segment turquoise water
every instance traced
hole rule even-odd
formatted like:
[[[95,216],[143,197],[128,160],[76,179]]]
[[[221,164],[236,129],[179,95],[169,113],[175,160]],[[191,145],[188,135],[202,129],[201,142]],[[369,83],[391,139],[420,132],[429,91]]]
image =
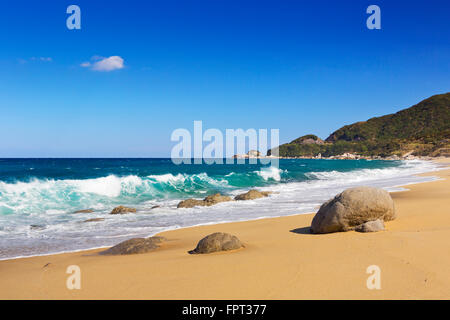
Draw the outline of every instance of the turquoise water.
[[[105,246],[133,236],[147,236],[163,230],[201,224],[243,220],[313,211],[321,203],[346,187],[357,185],[374,185],[387,188],[425,179],[413,176],[413,174],[436,169],[431,163],[418,161],[413,162],[391,161],[280,159],[279,168],[255,164],[209,165],[174,165],[170,159],[0,159],[0,258],[40,254]],[[217,192],[233,196],[254,187],[280,192],[268,198],[246,202],[226,203],[207,208],[176,209],[176,203],[188,197],[201,198]],[[128,205],[139,209],[136,214],[112,216],[107,213],[116,205]],[[86,219],[104,217],[105,221],[90,223],[82,223]],[[94,209],[95,213],[83,214],[73,214],[75,210]],[[150,209],[157,204],[160,208]]]
[[[199,197],[217,192],[228,193],[233,190],[251,187],[262,187],[274,184],[318,180],[313,172],[348,172],[360,169],[372,169],[397,168],[402,162],[386,161],[346,161],[281,159],[279,169],[260,165],[237,165],[174,165],[170,159],[2,159],[0,163],[0,214],[29,214],[44,213],[49,210],[73,210],[84,209],[101,204],[113,206],[117,204],[139,204],[150,200],[171,199],[180,199],[188,197]]]

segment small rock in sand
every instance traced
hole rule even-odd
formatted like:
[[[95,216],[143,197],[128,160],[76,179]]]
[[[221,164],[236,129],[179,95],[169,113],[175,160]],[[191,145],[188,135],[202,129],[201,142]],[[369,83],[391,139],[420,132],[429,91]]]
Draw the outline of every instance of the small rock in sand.
[[[100,253],[106,255],[119,255],[136,254],[145,253],[159,248],[158,244],[162,242],[168,240],[164,237],[154,236],[156,237],[144,238],[133,238],[122,242]]]
[[[243,247],[242,243],[236,236],[226,233],[217,232],[209,235],[205,237],[198,242],[197,247],[193,250],[189,251],[190,254],[205,254],[220,251],[225,251],[237,249]]]

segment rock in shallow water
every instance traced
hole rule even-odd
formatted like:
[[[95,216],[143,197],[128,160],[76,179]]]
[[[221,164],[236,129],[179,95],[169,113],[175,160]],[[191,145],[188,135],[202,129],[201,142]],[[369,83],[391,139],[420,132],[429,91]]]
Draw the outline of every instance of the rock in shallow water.
[[[233,199],[238,200],[251,200],[266,197],[272,193],[273,192],[265,191],[260,191],[253,189],[245,193],[238,195]]]
[[[103,221],[106,219],[102,218],[91,218],[93,219],[89,219],[82,221],[86,223],[87,222],[96,222]]]
[[[192,208],[196,206],[206,206],[206,204],[203,200],[191,199],[186,199],[188,200],[184,200],[178,203],[177,208]]]
[[[135,213],[136,211],[136,209],[135,208],[131,208],[123,206],[118,206],[112,210],[110,214],[118,214]]]
[[[221,202],[225,202],[232,201],[232,199],[228,196],[224,196],[219,193],[216,194],[208,196],[202,200],[193,199],[189,199],[181,201],[177,206],[177,208],[191,208],[197,206],[211,206]]]
[[[338,195],[334,198],[324,203],[314,217],[311,226],[311,233],[327,233],[352,230],[356,227],[369,221],[379,220],[378,219],[386,221],[392,220],[396,217],[395,212],[394,203],[391,197],[387,191],[378,188],[368,187],[358,187],[348,189]]]
[[[218,203],[232,201],[232,199],[228,196],[224,196],[219,193],[216,194],[208,196],[203,200],[206,204],[208,206],[214,205]]]
[[[30,229],[33,230],[41,230],[46,229],[46,226],[44,225],[30,225]]]
[[[236,236],[230,234],[218,232],[209,235],[200,240],[197,246],[194,250],[189,251],[190,254],[205,254],[220,251],[225,251],[237,249],[244,247],[240,241]]]
[[[154,236],[156,237],[144,238],[133,238],[120,243],[100,253],[106,255],[121,255],[134,254],[145,253],[153,250],[159,248],[158,244],[162,242],[168,240],[164,237]]]
[[[75,214],[80,213],[92,213],[95,211],[91,209],[82,209],[84,210],[79,210],[74,212]]]

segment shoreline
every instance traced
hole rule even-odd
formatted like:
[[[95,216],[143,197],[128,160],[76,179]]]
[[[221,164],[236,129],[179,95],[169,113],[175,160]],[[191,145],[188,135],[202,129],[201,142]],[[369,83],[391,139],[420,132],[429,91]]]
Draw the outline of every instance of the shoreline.
[[[292,157],[288,156],[252,156],[236,154],[230,159],[242,159],[246,160],[251,159],[292,159],[315,160],[366,160],[370,161],[374,160],[391,161],[410,161],[414,160],[429,161],[446,161],[447,157],[441,156],[436,157],[428,156],[411,156],[413,155],[401,156],[393,155],[384,157],[378,156],[365,156],[353,153],[343,153],[345,154],[330,156],[296,156]]]
[[[429,257],[429,251],[434,252],[437,247],[448,247],[450,235],[442,229],[450,226],[449,200],[447,200],[450,172],[448,159],[437,162],[447,165],[447,169],[421,174],[439,176],[439,180],[408,185],[408,190],[391,193],[400,216],[394,221],[386,223],[387,231],[373,234],[361,234],[350,232],[316,236],[308,233],[307,229],[313,214],[299,214],[181,228],[157,234],[170,239],[154,252],[139,255],[106,257],[96,255],[101,249],[83,250],[65,253],[0,260],[0,283],[2,288],[0,298],[5,299],[211,299],[334,299],[424,298],[449,299],[450,276],[441,270],[449,270],[450,260],[445,257]],[[375,254],[384,264],[393,265],[397,278],[388,273],[386,277],[394,283],[403,284],[408,290],[401,286],[375,292],[361,286],[345,291],[346,286],[342,279],[328,279],[330,274],[336,276],[333,270],[326,269],[328,263],[342,262],[336,265],[342,278],[352,282],[352,274],[360,272],[357,278],[363,282],[368,277],[363,270],[355,271],[355,254],[363,261],[369,261],[371,256],[359,251],[377,247],[376,239],[381,242],[382,251]],[[229,232],[238,236],[247,247],[234,252],[218,253],[197,257],[187,254],[203,236],[214,231]],[[69,290],[65,288],[66,266],[78,263],[84,275],[83,290]],[[427,275],[425,283],[434,288],[430,291],[411,287],[410,282],[416,284],[417,273],[422,274],[427,267],[433,269]],[[405,252],[392,250],[407,245],[407,239],[424,248],[424,252],[414,247],[407,258],[401,257]],[[421,210],[430,210],[430,202],[435,210],[432,221],[428,221]],[[408,260],[406,271],[398,269],[398,263]],[[431,234],[434,248],[420,241],[428,242]],[[326,277],[329,288],[320,280]],[[428,233],[429,238],[420,236],[423,232]],[[295,279],[302,279],[300,287]],[[217,286],[208,287],[207,283],[213,283]],[[297,256],[299,261],[288,259]],[[249,292],[237,292],[247,288]],[[429,266],[429,260],[436,262]],[[422,257],[415,257],[420,252]],[[153,270],[147,274],[146,269]],[[284,290],[286,283],[289,289]],[[342,256],[335,254],[341,252]]]
[[[276,216],[265,216],[245,218],[241,220],[225,220],[209,222],[185,226],[179,227],[169,227],[165,230],[145,235],[140,235],[136,237],[149,237],[157,235],[161,233],[189,228],[201,227],[202,226],[218,225],[230,223],[235,223],[259,220],[264,219],[287,217],[300,215],[315,214],[308,209],[307,211],[284,214]],[[108,248],[120,242],[119,240],[117,243],[110,245],[101,245],[87,248],[63,250],[45,253],[40,253],[29,255],[21,255],[9,257],[4,257],[0,258],[0,261],[4,261],[37,257],[41,257],[82,252],[97,250]],[[389,189],[400,189],[398,190],[389,190],[390,193],[408,190],[403,187],[413,184],[429,182],[435,181],[437,179],[429,179],[431,180],[418,182],[414,181],[406,183],[395,184],[385,187]],[[433,161],[421,160],[418,161],[430,162],[439,165],[432,170],[416,174],[410,174],[411,177],[429,173],[437,172],[443,169],[438,167],[447,161],[445,158],[437,159]],[[129,234],[128,239],[132,238],[134,236]],[[411,160],[400,160],[406,162]],[[411,161],[417,161],[416,159]],[[370,181],[366,182],[370,184]],[[326,201],[327,199],[322,200]]]

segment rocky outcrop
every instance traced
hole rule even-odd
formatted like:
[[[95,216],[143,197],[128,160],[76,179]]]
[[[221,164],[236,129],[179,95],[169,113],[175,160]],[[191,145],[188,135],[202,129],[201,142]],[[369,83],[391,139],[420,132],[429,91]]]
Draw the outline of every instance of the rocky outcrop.
[[[381,189],[370,187],[357,187],[348,189],[323,204],[313,219],[311,226],[311,233],[327,233],[352,230],[356,227],[370,221],[379,220],[387,221],[395,219],[395,210],[393,200],[387,191]]]
[[[197,206],[206,206],[206,204],[203,200],[191,199],[186,199],[188,200],[184,200],[178,203],[177,208],[191,208]]]
[[[431,154],[432,157],[450,157],[450,147],[444,147],[436,150],[432,153]],[[446,142],[449,146],[450,144],[450,140]]]
[[[202,200],[193,199],[189,199],[181,201],[177,206],[177,208],[191,208],[197,206],[211,206],[221,202],[233,201],[232,200],[229,196],[224,196],[219,193],[216,194],[208,196]]]
[[[272,193],[273,192],[265,191],[260,191],[253,189],[245,193],[235,196],[234,200],[251,200],[266,197]]]
[[[304,145],[313,144],[323,145],[324,143],[324,141],[317,136],[312,134],[307,134],[309,135],[305,135],[296,139],[291,142],[293,144],[300,144]]]
[[[227,196],[224,196],[219,193],[216,194],[208,196],[203,200],[206,204],[208,206],[214,205],[218,203],[232,201],[231,197]]]
[[[355,231],[362,232],[374,232],[383,231],[385,230],[384,221],[380,219],[376,219],[378,220],[370,221],[366,222],[360,225],[355,228]]]
[[[263,154],[259,151],[255,150],[250,150],[247,154],[248,157],[261,157],[262,155]]]
[[[120,214],[135,213],[136,211],[136,209],[135,208],[131,208],[123,206],[118,206],[112,210],[110,214]]]
[[[387,157],[391,160],[402,159],[398,156],[410,153],[402,158],[413,159],[418,156],[450,156],[450,92],[435,95],[418,103],[411,107],[397,112],[379,117],[373,117],[365,121],[361,121],[346,125],[335,131],[321,144],[315,136],[311,135],[304,136],[290,142],[268,150],[268,154],[275,154],[274,150],[278,151],[278,155],[282,157],[302,157],[311,158],[320,154],[327,157],[335,156],[336,159],[352,159],[351,153],[357,157],[374,159]],[[342,154],[350,154],[350,158]]]
[[[162,237],[154,236],[156,237],[144,238],[135,238],[127,240],[116,245],[100,253],[106,255],[121,255],[136,254],[145,253],[154,250],[158,248],[160,243],[167,240],[166,238]]]
[[[177,206],[177,208],[191,208],[197,206],[211,206],[221,202],[233,201],[232,197],[224,196],[219,193],[212,195],[208,196],[202,200],[194,199],[189,199],[181,201]],[[234,200],[251,200],[266,197],[273,193],[269,191],[259,191],[253,189],[247,192],[236,196]]]
[[[92,213],[95,211],[91,209],[82,209],[84,210],[80,210],[73,212],[77,214],[78,213]]]
[[[232,157],[232,158],[237,159],[242,159],[257,158],[264,157],[260,151],[256,150],[251,150],[246,154],[237,154]]]
[[[226,233],[217,232],[209,235],[200,240],[194,250],[189,251],[190,254],[204,254],[221,251],[225,251],[237,249],[243,247],[242,243],[236,236]]]

